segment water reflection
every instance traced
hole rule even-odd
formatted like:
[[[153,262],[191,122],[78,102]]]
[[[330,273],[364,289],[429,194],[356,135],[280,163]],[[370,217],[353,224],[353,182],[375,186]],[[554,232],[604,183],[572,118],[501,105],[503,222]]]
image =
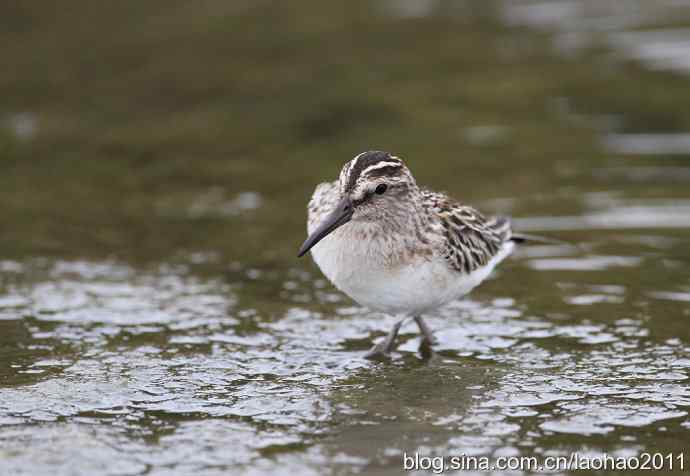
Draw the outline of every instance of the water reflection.
[[[618,206],[576,216],[553,216],[522,218],[515,220],[516,226],[525,231],[566,231],[570,230],[653,229],[666,228],[673,229],[690,227],[690,204],[685,200],[676,200],[672,202],[649,204],[635,204]]]
[[[690,73],[690,29],[666,29],[657,31],[644,31],[617,33],[610,36],[609,42],[614,48],[618,49],[627,57],[641,62],[651,69],[667,70],[685,74]],[[687,154],[687,141],[684,145]]]
[[[605,148],[615,154],[638,155],[690,155],[690,134],[679,133],[655,134],[647,133],[649,134],[610,134],[604,137],[603,144]]]
[[[428,362],[417,356],[418,337],[411,326],[401,331],[401,345],[390,363],[371,364],[360,357],[372,335],[385,332],[391,320],[331,300],[321,284],[311,285],[310,273],[296,270],[282,274],[283,299],[304,304],[289,306],[281,316],[265,316],[261,307],[243,308],[233,282],[190,272],[187,265],[141,270],[111,262],[16,263],[23,274],[0,298],[3,313],[32,315],[29,327],[20,320],[6,320],[6,343],[42,342],[52,357],[26,361],[11,348],[9,378],[20,384],[0,388],[0,437],[9,469],[32,463],[38,468],[56,464],[66,472],[70,458],[80,459],[83,471],[99,468],[99,460],[117,458],[132,472],[152,465],[171,474],[237,465],[258,465],[265,470],[285,463],[308,473],[324,463],[371,469],[398,466],[402,451],[478,454],[532,454],[550,434],[596,435],[663,423],[678,432],[690,406],[687,372],[690,367],[690,348],[678,340],[661,342],[651,339],[642,321],[622,318],[610,323],[569,322],[528,315],[514,298],[459,301],[428,318],[439,339],[436,355]],[[615,304],[626,299],[626,287],[617,284],[565,285],[565,309]],[[578,262],[592,273],[606,273],[611,262],[598,257]],[[86,442],[81,447],[56,441],[64,433]],[[39,442],[27,449],[16,443],[29,434]],[[566,261],[573,258],[526,258],[526,266],[548,259]],[[387,442],[372,453],[371,440]]]
[[[690,5],[683,1],[667,0],[648,2],[641,0],[616,1],[566,0],[559,1],[529,0],[504,0],[501,13],[507,24],[522,25],[555,31],[554,44],[560,52],[570,54],[589,47],[593,47],[603,43],[624,57],[642,62],[649,68],[669,70],[687,74],[690,70],[690,56],[687,51],[690,40],[690,29],[661,29],[654,31],[626,31],[638,30],[658,24],[669,23],[690,16]]]

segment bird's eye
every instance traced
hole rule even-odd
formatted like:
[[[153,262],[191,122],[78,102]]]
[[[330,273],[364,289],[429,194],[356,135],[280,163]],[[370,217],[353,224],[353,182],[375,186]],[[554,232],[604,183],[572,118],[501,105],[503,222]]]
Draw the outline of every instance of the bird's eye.
[[[385,193],[385,192],[387,189],[387,185],[385,184],[380,184],[376,187],[375,192],[375,193],[380,195]]]

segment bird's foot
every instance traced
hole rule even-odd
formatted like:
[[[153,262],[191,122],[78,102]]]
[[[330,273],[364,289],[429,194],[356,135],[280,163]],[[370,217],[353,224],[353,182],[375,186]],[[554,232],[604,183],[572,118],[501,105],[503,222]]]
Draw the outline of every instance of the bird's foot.
[[[434,346],[438,344],[438,339],[432,334],[431,334],[427,336],[422,336],[422,344],[430,346]]]
[[[426,342],[426,345],[432,346],[438,343],[438,342],[433,333],[421,316],[415,316],[414,319],[419,329],[423,339],[423,343]]]
[[[432,346],[436,343],[436,339],[430,340],[425,337],[423,337],[418,348],[418,352],[423,359],[429,359],[433,355],[433,351]]]
[[[437,344],[437,340],[429,327],[422,318],[421,316],[415,316],[414,319],[422,335],[422,339],[418,350],[421,356],[426,359],[430,358],[433,353],[432,348],[433,345]]]
[[[387,336],[383,341],[376,344],[364,355],[365,358],[370,359],[379,359],[388,357],[391,352],[395,349],[395,341],[399,330],[404,321],[404,319],[395,324]]]
[[[364,353],[364,358],[372,360],[377,360],[387,358],[390,356],[390,353],[393,349],[386,345],[386,341],[375,344],[365,355]]]

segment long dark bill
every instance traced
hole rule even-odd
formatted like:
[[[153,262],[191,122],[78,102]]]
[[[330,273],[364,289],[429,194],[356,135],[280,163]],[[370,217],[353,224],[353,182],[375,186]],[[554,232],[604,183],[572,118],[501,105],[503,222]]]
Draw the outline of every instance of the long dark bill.
[[[339,202],[335,208],[311,234],[302,245],[298,253],[298,257],[301,257],[305,254],[315,245],[333,231],[346,223],[352,218],[353,212],[353,204],[349,198],[345,197]]]

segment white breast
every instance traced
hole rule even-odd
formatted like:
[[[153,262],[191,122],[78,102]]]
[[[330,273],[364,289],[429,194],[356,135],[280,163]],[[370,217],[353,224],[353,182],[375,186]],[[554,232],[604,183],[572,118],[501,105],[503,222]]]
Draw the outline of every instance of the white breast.
[[[461,273],[449,267],[441,256],[425,257],[419,256],[404,264],[390,265],[382,254],[381,244],[374,241],[357,239],[353,224],[347,224],[322,240],[311,251],[314,260],[329,280],[338,288],[360,304],[374,310],[392,314],[417,315],[439,307],[466,294],[485,279],[497,264],[510,254],[513,248],[513,242],[506,242],[501,250],[484,266],[468,274]]]

